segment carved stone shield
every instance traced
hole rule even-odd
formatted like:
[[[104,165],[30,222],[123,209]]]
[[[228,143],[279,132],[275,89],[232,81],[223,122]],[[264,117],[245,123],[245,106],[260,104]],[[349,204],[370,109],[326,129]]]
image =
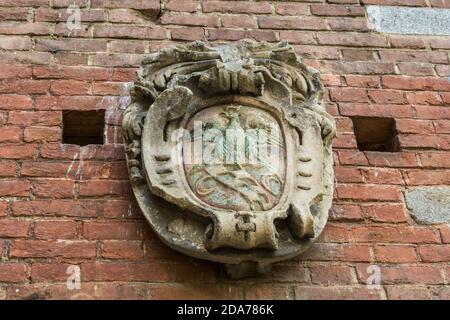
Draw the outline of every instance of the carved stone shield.
[[[331,142],[335,135],[335,122],[326,112],[322,101],[323,89],[318,73],[304,64],[287,43],[272,45],[247,41],[228,44],[210,44],[206,42],[198,42],[162,50],[144,60],[132,93],[133,100],[126,110],[123,122],[128,167],[135,196],[143,213],[158,236],[170,247],[190,256],[223,263],[231,276],[240,277],[268,270],[272,263],[293,257],[305,251],[320,234],[327,220],[333,194],[333,180]]]

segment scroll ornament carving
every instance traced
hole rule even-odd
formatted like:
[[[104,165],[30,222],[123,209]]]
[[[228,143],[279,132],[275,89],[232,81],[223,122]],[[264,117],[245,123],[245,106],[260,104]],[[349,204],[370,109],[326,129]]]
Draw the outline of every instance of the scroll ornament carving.
[[[125,111],[123,123],[127,162],[133,190],[142,211],[157,235],[170,247],[190,256],[223,263],[231,277],[242,277],[269,270],[272,263],[291,258],[307,250],[324,228],[332,202],[333,184],[331,142],[335,135],[335,122],[325,110],[322,99],[323,89],[318,72],[304,64],[287,43],[271,44],[248,41],[240,41],[235,43],[210,44],[206,42],[196,42],[163,50],[144,59],[136,82],[132,90],[132,102]]]

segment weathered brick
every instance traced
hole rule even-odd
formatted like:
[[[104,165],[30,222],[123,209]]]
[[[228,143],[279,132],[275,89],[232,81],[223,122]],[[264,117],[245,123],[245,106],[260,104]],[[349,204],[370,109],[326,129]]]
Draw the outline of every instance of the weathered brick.
[[[122,239],[137,240],[142,239],[142,225],[132,222],[113,222],[87,221],[83,223],[83,236],[87,239]]]
[[[72,239],[76,237],[77,233],[77,226],[76,222],[72,221],[68,221],[54,220],[50,221],[46,220],[44,221],[35,221],[34,234],[37,239]]]
[[[31,186],[29,182],[25,180],[2,180],[4,179],[0,180],[0,196],[28,196],[29,194],[30,188]]]
[[[310,269],[311,275],[312,283],[325,286],[334,285],[332,286],[343,285],[349,285],[353,283],[353,268],[345,266],[331,266],[326,265],[322,266],[315,266]]]
[[[351,199],[367,201],[371,200],[380,201],[399,201],[401,198],[401,194],[398,188],[391,186],[381,186],[359,185],[337,185],[337,192],[339,199]]]
[[[418,283],[423,284],[440,284],[445,283],[439,267],[431,266],[407,266],[400,265],[396,266],[381,266],[381,284],[416,284]],[[366,266],[358,266],[357,269],[358,276],[361,282],[365,283],[367,280]]]
[[[74,188],[75,184],[74,181],[65,179],[38,179],[34,184],[33,194],[38,198],[72,198],[74,194]]]
[[[446,262],[450,261],[450,246],[448,245],[423,245],[418,248],[418,252],[423,262]]]
[[[0,222],[0,237],[3,238],[22,238],[27,237],[30,228],[31,222],[29,221],[14,220],[6,219],[1,219]]]
[[[270,3],[263,1],[256,4],[248,1],[237,1],[239,2],[231,1],[209,1],[209,0],[202,3],[203,12],[214,12],[245,13],[255,13],[257,14],[272,13],[272,7]]]
[[[11,240],[10,256],[16,258],[53,258],[57,257],[68,258],[91,258],[96,256],[96,249],[95,242],[76,240],[59,240],[55,241],[37,240]]]
[[[107,240],[102,242],[101,251],[101,257],[108,259],[118,259],[137,260],[141,259],[144,255],[142,241],[124,240]]]
[[[102,213],[102,203],[95,200],[50,200],[13,201],[12,206],[12,214],[15,216],[34,216],[61,217],[65,216],[70,217],[95,217]]]
[[[399,223],[407,221],[407,217],[405,209],[402,204],[390,203],[384,204],[375,204],[362,206],[363,216],[374,222]]]
[[[377,245],[374,250],[375,254],[376,260],[382,263],[414,263],[417,261],[417,257],[415,247],[411,245]]]
[[[27,281],[28,273],[28,268],[26,264],[22,263],[1,263],[0,266],[0,282],[14,283],[25,282]]]

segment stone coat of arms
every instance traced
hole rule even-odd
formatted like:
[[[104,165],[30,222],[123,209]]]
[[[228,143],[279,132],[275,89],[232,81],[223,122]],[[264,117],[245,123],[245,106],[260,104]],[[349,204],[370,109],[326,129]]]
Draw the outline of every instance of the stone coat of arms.
[[[144,59],[137,81],[132,91],[132,101],[125,112],[123,123],[127,160],[133,190],[142,211],[155,232],[168,246],[189,256],[223,263],[231,277],[241,277],[269,270],[272,263],[291,258],[305,251],[320,234],[327,220],[333,193],[333,179],[331,142],[335,135],[335,121],[326,112],[322,101],[323,89],[318,73],[304,64],[287,43],[273,45],[248,41],[240,41],[235,43],[210,44],[206,42],[196,42],[163,50]]]

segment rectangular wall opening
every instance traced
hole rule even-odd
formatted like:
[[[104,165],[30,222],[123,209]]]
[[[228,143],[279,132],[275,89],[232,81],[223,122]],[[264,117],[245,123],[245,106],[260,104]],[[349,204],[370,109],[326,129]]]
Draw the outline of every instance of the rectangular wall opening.
[[[356,117],[352,117],[353,125],[359,151],[366,151],[395,152],[399,151],[399,146],[395,126],[395,122],[393,118],[370,117]]]
[[[90,144],[104,144],[104,138],[105,116],[105,110],[79,111],[68,110],[63,112],[63,143],[68,144],[73,144],[83,146]]]

